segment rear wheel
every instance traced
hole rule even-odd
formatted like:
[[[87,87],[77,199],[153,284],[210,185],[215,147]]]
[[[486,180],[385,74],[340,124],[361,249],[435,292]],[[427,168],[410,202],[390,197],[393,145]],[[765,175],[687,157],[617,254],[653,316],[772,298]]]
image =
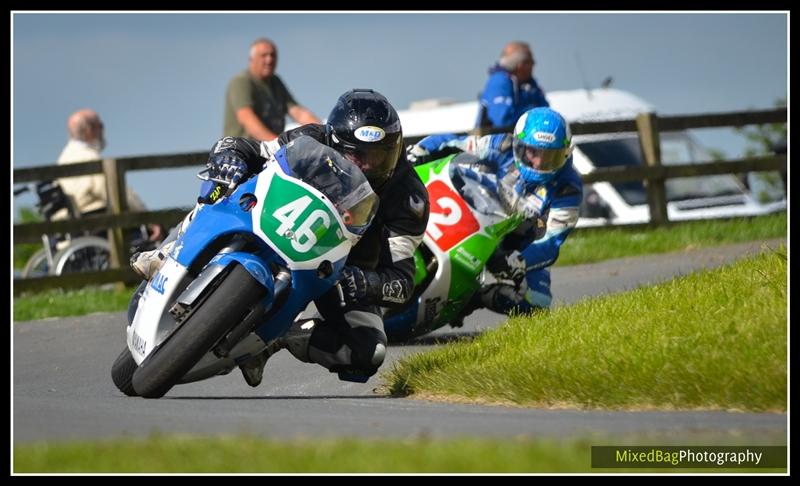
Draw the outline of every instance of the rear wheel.
[[[120,354],[112,366],[111,375],[114,383],[118,389],[128,396],[138,396],[132,384],[132,378],[138,366],[135,361],[127,346]]]
[[[254,279],[243,266],[236,264],[232,270],[207,298],[171,335],[142,362],[133,375],[132,382],[134,390],[144,398],[159,398],[168,392],[203,356],[207,352],[263,298],[267,291],[259,282]]]

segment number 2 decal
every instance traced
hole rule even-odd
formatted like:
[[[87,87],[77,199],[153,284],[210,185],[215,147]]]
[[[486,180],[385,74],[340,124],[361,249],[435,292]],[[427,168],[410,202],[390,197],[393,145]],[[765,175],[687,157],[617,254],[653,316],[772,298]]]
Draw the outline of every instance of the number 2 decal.
[[[427,230],[435,241],[440,239],[443,233],[438,225],[448,226],[452,226],[458,223],[461,218],[461,209],[456,201],[449,197],[440,197],[435,201],[438,206],[444,209],[444,213],[434,212],[430,213],[429,221]]]
[[[464,239],[480,229],[479,224],[466,204],[460,196],[442,181],[434,180],[427,187],[431,203],[429,220],[426,232],[439,248],[443,251],[447,251]]]

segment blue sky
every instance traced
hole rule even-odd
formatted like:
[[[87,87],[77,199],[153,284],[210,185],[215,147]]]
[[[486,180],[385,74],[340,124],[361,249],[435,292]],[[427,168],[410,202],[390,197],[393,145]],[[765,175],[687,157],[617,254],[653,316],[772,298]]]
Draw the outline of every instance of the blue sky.
[[[787,98],[788,61],[787,14],[782,12],[746,13],[324,13],[154,13],[150,14],[60,13],[18,13],[12,14],[13,168],[54,163],[67,139],[65,124],[69,113],[86,106],[97,110],[106,125],[107,157],[207,150],[221,134],[224,91],[229,78],[246,67],[249,45],[256,37],[267,36],[276,42],[280,54],[277,72],[298,101],[324,119],[341,93],[355,87],[370,87],[383,93],[399,109],[406,109],[413,100],[437,97],[472,102],[484,85],[488,68],[508,40],[522,40],[531,43],[537,63],[534,74],[545,91],[597,87],[606,76],[613,76],[615,88],[629,91],[652,103],[662,115],[771,108],[777,98]],[[128,182],[153,209],[191,205],[199,184],[190,169],[129,173]],[[733,157],[741,154],[745,142],[730,130],[697,130],[702,142]]]

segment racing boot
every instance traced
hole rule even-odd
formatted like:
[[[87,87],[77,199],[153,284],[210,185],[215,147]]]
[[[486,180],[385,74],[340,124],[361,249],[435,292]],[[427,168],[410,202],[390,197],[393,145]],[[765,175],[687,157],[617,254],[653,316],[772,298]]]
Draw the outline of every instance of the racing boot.
[[[502,283],[494,283],[480,290],[480,298],[483,306],[495,312],[508,315],[515,313],[527,313],[536,310],[545,309],[549,308],[551,299],[549,293],[549,289],[544,289],[541,291],[537,288],[532,289],[524,285],[520,288]]]
[[[145,280],[150,280],[156,274],[163,264],[167,256],[177,240],[173,240],[154,250],[135,253],[130,260],[130,266],[135,272]]]
[[[464,318],[466,317],[476,310],[485,307],[481,297],[481,292],[480,289],[473,294],[471,298],[452,322],[450,322],[450,327],[457,328],[463,327],[464,323]]]
[[[264,350],[240,364],[239,367],[241,369],[244,379],[249,386],[256,387],[262,382],[264,368],[268,359],[275,352],[270,352],[270,347],[268,346]]]
[[[297,319],[285,334],[275,340],[275,345],[280,349],[286,349],[298,360],[309,363],[312,362],[309,356],[309,342],[316,323],[316,319]]]
[[[308,345],[315,320],[307,319],[296,321],[284,335],[272,341],[259,353],[251,357],[239,365],[245,380],[250,387],[256,387],[261,383],[263,376],[263,371],[268,360],[272,355],[285,348],[300,361],[309,362],[308,353]]]
[[[183,221],[173,228],[164,240],[159,248],[149,251],[138,252],[133,255],[130,260],[130,265],[137,274],[146,280],[150,280],[158,271],[163,265],[167,255],[171,252],[177,240],[185,231],[191,222],[197,210],[198,205],[187,214]]]

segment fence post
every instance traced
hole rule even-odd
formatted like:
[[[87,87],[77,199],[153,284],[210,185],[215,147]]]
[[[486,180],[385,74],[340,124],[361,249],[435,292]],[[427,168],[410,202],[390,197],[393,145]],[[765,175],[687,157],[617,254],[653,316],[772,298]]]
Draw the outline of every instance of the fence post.
[[[636,119],[641,150],[646,164],[656,172],[653,177],[649,178],[644,181],[649,207],[651,224],[658,226],[668,223],[666,193],[665,184],[661,167],[660,138],[658,126],[658,119],[655,113],[640,113]]]
[[[127,209],[125,195],[124,168],[118,167],[116,159],[103,159],[103,171],[106,178],[107,198],[108,202],[107,206],[109,214],[119,215],[123,214]],[[108,229],[108,237],[111,247],[110,264],[111,268],[120,268],[123,261],[127,261],[127,252],[125,246],[124,229],[118,227]]]

